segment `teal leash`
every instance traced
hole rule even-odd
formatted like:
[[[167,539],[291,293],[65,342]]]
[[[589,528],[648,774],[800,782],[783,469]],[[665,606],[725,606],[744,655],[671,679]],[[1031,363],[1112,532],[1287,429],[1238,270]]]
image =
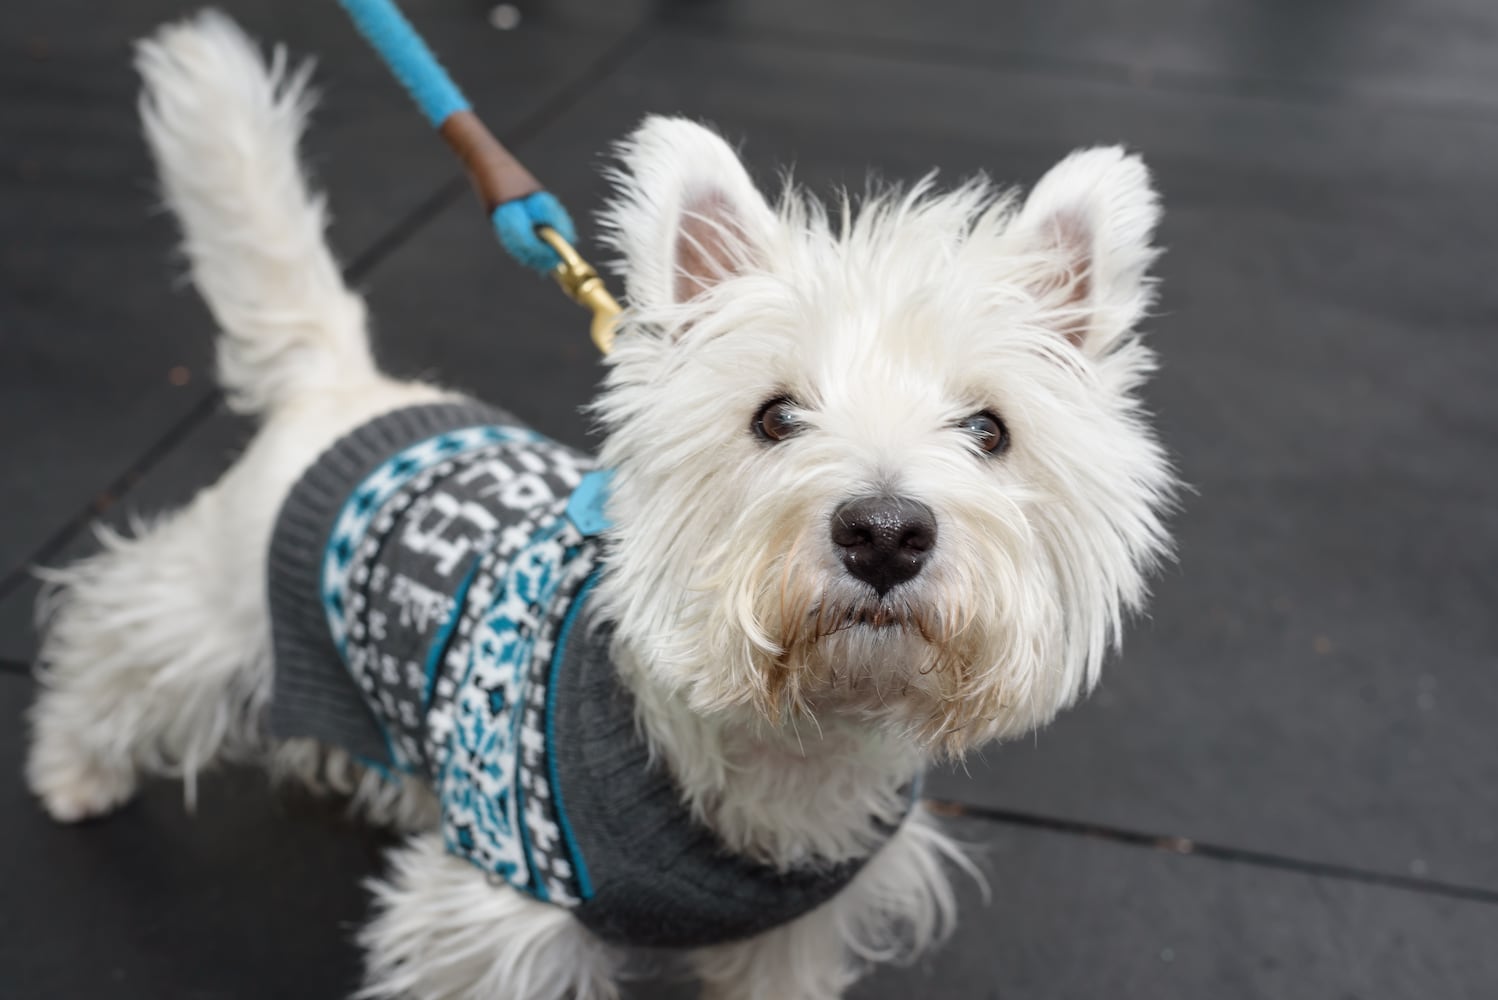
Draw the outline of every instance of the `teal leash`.
[[[540,273],[552,273],[568,296],[594,312],[592,337],[604,354],[611,348],[614,321],[620,309],[593,268],[572,249],[577,240],[575,227],[565,208],[503,147],[478,118],[467,99],[411,24],[391,0],[338,0],[362,34],[406,90],[425,117],[463,161],[484,205],[501,245],[519,263]]]

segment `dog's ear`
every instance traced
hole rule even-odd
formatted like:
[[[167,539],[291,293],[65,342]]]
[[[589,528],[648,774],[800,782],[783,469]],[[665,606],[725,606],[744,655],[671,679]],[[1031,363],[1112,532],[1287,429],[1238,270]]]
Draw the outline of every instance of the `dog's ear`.
[[[684,119],[650,117],[617,149],[620,165],[611,175],[616,193],[601,218],[609,240],[622,255],[630,303],[647,309],[686,302],[760,262],[776,225],[775,215],[754,185],[733,149],[712,130]]]
[[[1152,302],[1152,282],[1147,272],[1158,251],[1150,243],[1159,217],[1159,203],[1143,161],[1115,146],[1074,152],[1049,171],[1031,191],[1011,230],[1020,242],[1020,250],[1035,263],[1030,288],[1052,314],[1057,330],[1087,354],[1100,354],[1137,323]]]

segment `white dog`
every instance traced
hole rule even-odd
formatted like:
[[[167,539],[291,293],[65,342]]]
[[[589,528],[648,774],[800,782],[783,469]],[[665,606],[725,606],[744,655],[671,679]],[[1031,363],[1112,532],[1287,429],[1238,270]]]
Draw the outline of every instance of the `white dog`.
[[[1150,303],[1156,199],[1141,161],[1114,148],[1079,152],[1053,168],[1022,202],[977,181],[942,194],[926,182],[827,212],[793,188],[768,204],[723,139],[690,122],[652,117],[623,145],[605,226],[621,256],[629,305],[595,412],[606,434],[599,481],[591,460],[539,439],[501,416],[455,437],[398,439],[406,493],[343,493],[316,501],[346,520],[364,499],[375,529],[406,532],[390,566],[376,544],[333,558],[344,520],[309,545],[287,525],[330,460],[377,428],[442,413],[442,432],[475,424],[476,405],[434,385],[391,379],[372,365],[364,310],[324,244],[325,211],[299,168],[296,147],[309,106],[305,73],[261,54],[227,19],[208,13],[140,44],[145,129],[198,286],[222,328],[218,372],[233,407],[262,418],[260,433],[234,468],[185,507],[126,537],[105,533],[102,553],[56,574],[27,778],[51,816],[66,823],[104,814],[128,800],[146,772],[194,779],[217,760],[257,760],[319,788],[347,794],[372,818],[407,831],[362,936],[371,998],[610,998],[634,944],[676,946],[715,999],[802,1000],[839,997],[867,963],[907,956],[938,941],[955,916],[946,863],[965,863],[911,795],[924,765],[1042,725],[1088,690],[1168,543],[1161,519],[1175,484],[1136,395],[1153,362],[1133,330]],[[277,714],[311,676],[349,687],[384,743],[366,751],[303,738]],[[396,618],[407,636],[514,640],[530,659],[489,687],[472,686],[496,665],[470,649],[469,674],[447,675],[445,661],[379,654]],[[457,494],[484,476],[531,490],[529,536]],[[370,587],[337,613],[278,578],[280,558],[323,566],[318,586]],[[506,546],[541,560],[541,536],[572,583],[482,561]],[[463,594],[444,596],[401,558],[468,573]],[[417,714],[373,685],[404,670],[426,694]],[[318,676],[317,642],[341,651],[348,671]],[[552,627],[564,599],[584,608],[588,625]],[[430,447],[452,447],[456,460],[422,465]],[[536,584],[514,621],[504,603]],[[503,597],[475,605],[476,578]],[[488,711],[499,735],[471,728]]]

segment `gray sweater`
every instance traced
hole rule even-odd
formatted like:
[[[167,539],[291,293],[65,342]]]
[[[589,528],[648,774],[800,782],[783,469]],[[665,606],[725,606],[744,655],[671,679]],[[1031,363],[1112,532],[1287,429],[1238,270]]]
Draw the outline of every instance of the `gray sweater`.
[[[636,725],[630,693],[619,683],[609,657],[610,629],[590,599],[603,568],[607,477],[589,457],[546,439],[499,410],[467,402],[414,407],[390,413],[353,431],[326,451],[293,488],[279,515],[268,560],[276,675],[270,725],[277,738],[310,737],[344,748],[383,773],[428,781],[440,797],[442,834],[449,851],[538,900],[570,908],[579,920],[606,940],[638,946],[693,947],[745,938],[808,912],[845,887],[867,859],[781,871],[729,852],[686,810],[668,774],[652,763]]]

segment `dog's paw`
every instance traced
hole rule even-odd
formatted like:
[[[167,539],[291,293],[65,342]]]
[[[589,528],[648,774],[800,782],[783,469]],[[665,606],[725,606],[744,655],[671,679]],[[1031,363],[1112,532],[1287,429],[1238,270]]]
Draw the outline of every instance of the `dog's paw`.
[[[130,799],[136,789],[136,776],[132,768],[104,764],[94,761],[73,761],[66,764],[41,767],[34,759],[28,773],[30,787],[51,818],[60,823],[75,823],[109,814]]]

